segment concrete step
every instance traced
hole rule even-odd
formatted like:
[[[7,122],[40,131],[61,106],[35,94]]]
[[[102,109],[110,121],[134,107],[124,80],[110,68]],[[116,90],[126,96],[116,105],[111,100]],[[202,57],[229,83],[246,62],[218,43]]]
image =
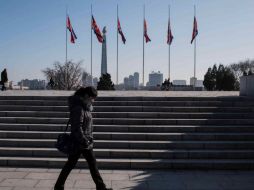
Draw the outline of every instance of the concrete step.
[[[250,141],[254,140],[254,133],[199,133],[195,132],[195,133],[158,133],[144,133],[122,132],[94,132],[94,138],[98,140],[139,140],[143,141],[147,140],[149,141],[166,140],[170,141],[177,140],[188,141],[192,140],[199,141],[209,140],[213,141],[217,140],[222,141]],[[64,132],[57,131],[59,132],[53,131],[48,132],[36,131],[7,131],[3,130],[5,131],[0,131],[0,138],[14,138],[37,139],[57,139],[58,135]],[[69,133],[71,132],[66,132]]]
[[[154,101],[156,100],[150,101],[129,101],[123,100],[125,101],[96,101],[92,104],[95,106],[163,106],[161,107],[170,106],[178,107],[181,106],[191,106],[191,107],[195,106],[205,107],[209,106],[213,106],[238,107],[247,107],[254,106],[254,101]],[[0,105],[22,105],[26,106],[30,105],[37,106],[67,106],[67,101],[63,101],[59,100],[58,101],[52,100],[42,100],[44,101],[38,100],[0,100]]]
[[[196,112],[230,112],[245,113],[249,113],[254,112],[254,108],[252,107],[211,107],[213,106],[207,107],[165,107],[143,106],[94,106],[94,112]],[[44,111],[53,112],[51,111],[60,112],[68,112],[68,107],[66,106],[37,106],[11,105],[0,105],[0,111]]]
[[[198,118],[205,119],[203,118],[212,119],[227,119],[231,118],[238,119],[250,118],[254,119],[254,113],[231,113],[233,112],[225,113],[226,112],[220,113],[198,113],[180,112],[182,113],[176,112],[128,112],[94,112],[92,113],[94,118],[141,118],[141,119],[145,118],[166,119],[193,119],[200,119]]]
[[[225,113],[226,112],[220,113],[193,113],[185,112],[187,113],[181,112],[183,113],[175,112],[92,112],[93,118],[139,118],[143,119],[147,118],[166,119],[200,119],[198,118],[205,119],[232,119],[230,118],[239,119],[243,119],[247,118],[254,119],[254,112],[252,113],[231,113],[233,112]],[[52,111],[54,112],[36,111],[0,111],[0,117],[46,117],[53,118],[55,117],[60,118],[64,118],[69,117],[69,112],[60,112]]]
[[[217,133],[224,132],[243,132],[248,133],[246,132],[253,133],[254,131],[254,125],[245,126],[243,125],[226,125],[222,126],[208,125],[199,125],[194,126],[182,125],[179,126],[175,125],[94,125],[94,131],[97,132],[109,132],[107,131],[116,132],[139,132],[154,133],[163,132],[161,133],[168,132],[180,132],[184,133],[191,132],[213,132]],[[63,131],[65,128],[61,128],[64,129],[58,131]],[[1,123],[0,125],[0,130],[1,128]]]
[[[239,132],[248,133],[246,132],[254,133],[254,125],[247,125],[249,126],[241,125],[195,125],[191,126],[185,125],[133,125],[93,125],[94,127],[94,131],[97,132],[140,132],[155,133],[162,132],[160,133],[169,132],[217,132],[215,133],[224,132]],[[0,130],[19,131],[64,131],[66,126],[65,124],[30,124],[8,123],[0,123]]]
[[[141,118],[93,118],[93,124],[122,125],[254,125],[254,119],[248,118],[250,119],[195,119],[167,119]],[[0,123],[7,123],[32,124],[66,124],[68,120],[68,118],[45,118],[39,117],[41,118],[33,117],[0,117]]]
[[[22,105],[0,105],[0,111],[49,111],[64,112],[68,112],[68,106],[64,105],[66,106],[38,106],[24,105],[26,106]]]
[[[95,101],[156,101],[184,101],[237,101],[235,100],[242,101],[253,101],[254,99],[243,96],[226,97],[220,96],[222,97],[216,96],[218,97],[196,97],[192,96],[186,97],[178,97],[154,96],[98,96]],[[66,99],[70,96],[52,96],[48,95],[50,96],[0,96],[0,100],[56,100],[54,101],[61,100],[68,100]]]
[[[148,169],[230,169],[228,170],[236,169],[247,170],[254,169],[254,159],[208,159],[210,160],[204,159],[97,159],[98,167],[101,169],[141,169],[139,168]],[[67,159],[65,158],[53,158],[49,157],[45,158],[37,157],[0,157],[0,166],[25,167],[34,167],[57,168],[62,168],[65,163],[66,163]],[[81,157],[75,168],[87,168],[87,162]]]
[[[254,100],[241,97],[98,97],[94,103],[93,119],[95,144],[94,148],[99,167],[105,168],[124,169],[176,169],[254,169]],[[0,96],[0,165],[6,166],[49,167],[62,167],[67,159],[65,155],[57,151],[54,147],[57,137],[64,130],[69,116],[67,104],[67,97],[59,96],[45,97],[47,96],[15,97]],[[87,167],[83,159],[78,163],[78,167]]]
[[[113,149],[117,148],[142,149],[189,149],[187,150],[194,149],[204,149],[208,150],[213,149],[221,149],[219,150],[228,149],[254,149],[254,141],[175,141],[151,141],[119,140],[95,140],[94,148],[99,148],[110,148],[109,147]],[[0,138],[0,143],[1,147],[45,147],[45,148],[49,147],[53,148],[57,139],[32,139],[10,138]]]
[[[254,150],[177,150],[179,149],[173,150],[151,150],[129,149],[94,149],[94,151],[96,158],[148,158],[171,159],[254,159]],[[48,157],[49,155],[52,157],[66,157],[66,155],[60,152],[54,148],[27,148],[21,147],[23,148],[17,147],[0,147],[0,156],[21,157]]]

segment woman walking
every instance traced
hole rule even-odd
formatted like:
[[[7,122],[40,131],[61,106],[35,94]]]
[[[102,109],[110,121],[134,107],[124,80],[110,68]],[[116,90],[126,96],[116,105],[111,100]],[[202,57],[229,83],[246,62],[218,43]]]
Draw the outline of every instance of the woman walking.
[[[61,171],[59,176],[54,187],[54,190],[64,190],[64,185],[67,178],[72,169],[74,168],[81,154],[84,156],[88,164],[92,178],[96,185],[96,190],[113,190],[110,188],[106,188],[106,185],[105,185],[97,167],[96,160],[93,151],[93,127],[92,116],[91,111],[93,110],[92,103],[97,96],[97,91],[94,87],[90,86],[86,88],[82,87],[76,91],[74,95],[68,98],[68,102],[70,114],[71,132],[71,136],[74,141],[75,139],[75,149],[68,156],[68,160]]]
[[[1,79],[0,84],[2,84],[2,90],[1,88],[2,91],[6,90],[6,86],[5,85],[8,81],[7,71],[6,68],[1,72]]]

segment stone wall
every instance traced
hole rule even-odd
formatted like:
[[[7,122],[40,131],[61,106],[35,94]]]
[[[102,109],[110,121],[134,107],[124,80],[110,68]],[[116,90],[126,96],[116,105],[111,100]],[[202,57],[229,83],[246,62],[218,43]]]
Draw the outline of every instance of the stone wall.
[[[248,76],[244,76],[240,77],[240,96],[247,96],[254,97],[254,75],[250,75]]]

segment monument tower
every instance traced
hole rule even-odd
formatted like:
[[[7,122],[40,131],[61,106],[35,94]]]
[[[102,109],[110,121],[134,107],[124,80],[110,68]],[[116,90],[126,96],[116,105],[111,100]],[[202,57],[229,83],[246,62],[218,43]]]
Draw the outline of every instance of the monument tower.
[[[106,74],[107,72],[107,54],[106,39],[106,29],[105,25],[103,29],[102,33],[103,31],[103,37],[102,48],[102,52],[101,67],[101,77],[102,75],[102,74]]]

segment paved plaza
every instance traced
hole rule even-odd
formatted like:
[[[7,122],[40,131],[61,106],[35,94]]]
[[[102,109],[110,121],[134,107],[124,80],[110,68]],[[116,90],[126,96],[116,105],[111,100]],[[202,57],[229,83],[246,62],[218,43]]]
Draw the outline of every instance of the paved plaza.
[[[129,96],[136,96],[155,97],[212,97],[239,96],[239,91],[98,91],[98,96],[112,96],[116,97]],[[73,91],[67,91],[61,90],[63,91],[51,90],[9,90],[5,91],[0,91],[0,96],[67,96],[71,95],[75,92]]]
[[[254,190],[254,171],[233,171],[221,170],[209,171],[177,170],[172,171],[148,170],[141,171],[129,170],[100,170],[104,180],[108,187],[111,187],[115,190]],[[34,168],[12,168],[2,167],[0,170],[0,190],[51,190],[59,174],[60,169]],[[95,186],[90,175],[89,170],[85,169],[73,169],[66,182],[66,190],[88,190],[95,189]]]

